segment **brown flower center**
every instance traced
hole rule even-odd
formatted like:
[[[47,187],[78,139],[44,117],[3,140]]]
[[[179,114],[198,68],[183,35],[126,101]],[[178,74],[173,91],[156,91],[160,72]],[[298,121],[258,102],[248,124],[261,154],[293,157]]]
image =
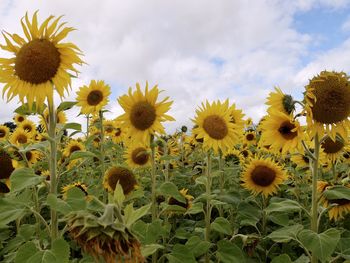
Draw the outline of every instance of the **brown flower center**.
[[[26,157],[26,158],[28,161],[31,160],[32,156],[32,153],[29,151],[25,153]]]
[[[10,190],[5,183],[0,182],[0,193],[9,193],[10,191]]]
[[[146,149],[142,147],[137,147],[139,148],[134,149],[132,153],[132,158],[133,162],[139,165],[143,165],[146,164],[149,158],[149,154],[148,154]]]
[[[251,174],[251,178],[255,184],[260,186],[265,187],[271,185],[274,181],[276,177],[276,172],[272,169],[268,167],[261,165],[259,165],[255,167]]]
[[[30,124],[27,124],[23,126],[23,129],[29,132],[31,132],[33,128]]]
[[[12,165],[12,161],[10,157],[6,152],[2,151],[0,151],[0,168],[1,166],[0,173],[0,179],[4,179],[9,178],[11,174],[14,170],[14,168]]]
[[[152,125],[156,119],[156,114],[155,107],[146,101],[143,101],[136,103],[131,110],[130,119],[131,122],[133,126],[139,130],[145,130],[152,126]]]
[[[121,135],[121,129],[119,128],[117,128],[115,134],[113,134],[117,137]]]
[[[112,133],[114,129],[113,126],[112,126],[109,125],[105,127],[105,132],[110,133]]]
[[[72,145],[74,146],[70,147],[70,154],[71,154],[76,151],[80,151],[81,149],[82,148],[76,145]]]
[[[345,205],[350,204],[350,200],[346,199],[333,199],[328,201],[332,204]]]
[[[336,153],[343,149],[344,145],[344,143],[338,140],[335,141],[335,142],[329,137],[327,137],[321,144],[321,146],[323,149],[325,153],[329,154]]]
[[[253,139],[255,138],[254,134],[249,133],[249,134],[246,135],[246,139],[249,141],[255,140]]]
[[[313,92],[316,98],[316,101],[312,101],[313,105],[311,108],[314,120],[321,123],[326,124],[330,124],[339,122],[347,119],[350,113],[350,91],[347,79],[343,77],[337,76],[329,77],[324,81],[318,82],[311,82],[310,86],[316,89]]]
[[[22,134],[20,134],[19,136],[18,134],[17,141],[18,143],[23,144],[27,143],[28,139],[26,135]]]
[[[92,106],[95,106],[99,104],[103,99],[103,93],[99,90],[95,90],[91,91],[88,95],[87,99],[87,103]]]
[[[249,155],[249,152],[246,150],[242,150],[241,153],[246,159]]]
[[[309,158],[307,156],[303,155],[302,157],[305,163],[309,164]]]
[[[203,126],[204,129],[209,136],[214,139],[219,140],[224,139],[225,137],[228,133],[228,128],[223,118],[217,115],[210,115],[204,119]]]
[[[24,121],[24,117],[20,116],[19,116],[17,120],[19,122],[23,122]]]
[[[121,167],[112,167],[108,172],[107,182],[108,184],[112,189],[114,191],[118,181],[121,186],[125,195],[126,195],[132,191],[135,187],[136,183],[133,173],[129,170],[125,168]]]
[[[6,131],[2,129],[0,129],[0,138],[4,138],[6,135]]]
[[[288,121],[284,121],[280,126],[278,130],[284,139],[288,140],[292,140],[293,139],[297,136],[297,132],[295,130],[294,132],[291,130],[295,129],[296,126],[292,123]]]
[[[32,84],[39,84],[44,83],[51,80],[56,74],[60,64],[60,54],[58,50],[53,43],[45,39],[35,39],[22,46],[16,56],[15,63],[15,71],[19,78],[24,81],[28,82]]]

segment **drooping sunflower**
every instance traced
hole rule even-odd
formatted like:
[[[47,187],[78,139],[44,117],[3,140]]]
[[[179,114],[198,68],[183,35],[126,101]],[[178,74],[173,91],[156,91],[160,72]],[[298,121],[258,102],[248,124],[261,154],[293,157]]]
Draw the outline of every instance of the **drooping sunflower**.
[[[126,112],[117,118],[122,122],[122,128],[128,128],[128,135],[131,135],[135,140],[139,140],[145,143],[149,143],[151,134],[159,133],[164,134],[165,132],[161,122],[168,121],[174,121],[174,118],[166,114],[172,104],[172,101],[168,101],[169,97],[164,98],[161,102],[157,102],[159,91],[156,84],[152,89],[148,90],[148,84],[146,81],[145,93],[142,92],[139,83],[136,84],[136,89],[133,93],[131,87],[129,88],[128,95],[124,95],[118,98],[118,102],[124,110]]]
[[[348,131],[350,127],[349,117],[350,113],[350,92],[349,77],[343,72],[336,72],[322,71],[319,75],[310,80],[309,84],[306,87],[305,99],[306,103],[305,108],[307,114],[306,119],[308,128],[313,136],[317,133],[319,134],[320,138],[325,134],[329,135],[334,141],[337,133],[341,135],[343,138],[347,138]]]
[[[113,193],[115,189],[118,182],[121,186],[125,195],[129,194],[132,190],[136,189],[138,185],[133,173],[128,169],[124,167],[120,166],[114,166],[110,168],[105,172],[103,183],[104,188],[109,192]]]
[[[45,126],[49,126],[49,112],[47,107],[44,111],[42,116],[40,116],[40,124],[45,131],[47,130],[47,127]],[[63,124],[67,122],[67,118],[65,113],[64,111],[60,111],[57,113],[56,111],[56,123],[59,124]]]
[[[30,137],[33,138],[35,136],[36,132],[36,126],[33,121],[32,121],[28,119],[27,119],[23,121],[18,125],[18,128],[21,128],[29,133]]]
[[[302,150],[302,146],[301,142],[303,137],[303,132],[302,128],[297,120],[293,120],[292,117],[281,112],[273,112],[263,121],[261,129],[262,129],[262,134],[260,140],[261,145],[270,145],[270,150],[276,153],[280,153],[284,154],[292,150],[298,149]]]
[[[85,151],[85,145],[82,143],[76,140],[70,140],[66,147],[65,147],[63,151],[63,155],[66,157],[69,157],[73,152],[78,151]]]
[[[9,154],[4,151],[5,150],[0,150],[0,179],[8,179],[13,171],[16,169],[13,167],[12,160]]]
[[[344,198],[338,199],[328,199],[326,194],[327,190],[330,190],[335,187],[339,187],[339,186],[335,185],[333,186],[328,183],[323,181],[319,181],[317,187],[318,191],[321,195],[320,201],[325,208],[327,208],[331,205],[336,205],[328,210],[328,212],[330,220],[334,220],[337,221],[344,218],[344,215],[350,213],[350,200]],[[345,186],[345,187],[350,188],[350,185]],[[344,187],[344,186],[340,186],[340,187]]]
[[[342,136],[337,136],[335,141],[332,140],[330,136],[326,136],[322,141],[321,144],[321,148],[322,150],[325,154],[327,159],[330,161],[334,164],[337,160],[338,159],[342,159],[343,157],[343,153],[347,144],[343,138],[340,137]]]
[[[32,138],[31,134],[27,131],[23,129],[19,128],[15,128],[17,129],[11,134],[10,139],[9,139],[11,143],[18,146],[20,145],[29,143],[32,139]]]
[[[194,121],[197,126],[198,127],[193,129],[193,131],[197,135],[196,137],[200,139],[203,138],[203,148],[207,150],[212,148],[216,154],[219,150],[219,149],[223,152],[234,147],[234,146],[238,141],[239,136],[237,131],[234,125],[230,120],[229,102],[227,99],[223,104],[219,101],[210,104],[207,100],[205,105],[203,102],[201,107],[195,111],[197,115]]]
[[[291,95],[284,94],[279,87],[275,87],[275,92],[270,93],[266,103],[269,106],[267,110],[269,113],[277,111],[282,112],[288,115],[289,115],[295,110],[294,101]]]
[[[20,114],[16,114],[13,118],[16,124],[18,125],[25,120],[26,120],[26,116]]]
[[[151,162],[151,158],[150,149],[149,147],[143,144],[139,143],[135,143],[128,147],[124,155],[124,157],[128,166],[128,167],[135,168],[145,167],[150,166]]]
[[[105,84],[104,81],[100,80],[96,81],[97,80],[91,80],[89,86],[83,85],[85,86],[80,87],[79,91],[77,91],[77,106],[81,106],[81,113],[86,114],[90,114],[99,112],[109,101],[108,97],[111,93],[109,85]]]
[[[7,126],[3,125],[0,125],[0,141],[6,140],[9,136],[10,132],[10,130]]]
[[[251,191],[256,195],[261,193],[266,197],[273,194],[277,192],[278,186],[284,182],[287,178],[286,172],[278,165],[269,158],[264,159],[252,159],[246,166],[241,179],[243,182],[243,187]]]
[[[81,52],[79,48],[72,43],[60,43],[60,41],[66,37],[68,33],[75,29],[71,27],[64,27],[64,23],[59,23],[60,17],[54,19],[54,16],[50,16],[40,25],[38,25],[37,12],[35,12],[30,22],[27,12],[21,23],[26,39],[16,34],[3,33],[7,45],[0,45],[1,49],[14,53],[14,58],[0,58],[0,82],[6,83],[3,89],[3,94],[7,93],[7,101],[18,95],[21,102],[27,101],[30,106],[34,101],[39,105],[43,105],[46,98],[52,99],[54,88],[62,98],[65,92],[71,84],[71,77],[69,72],[78,73],[72,64],[77,64],[81,65],[83,62],[80,58]]]

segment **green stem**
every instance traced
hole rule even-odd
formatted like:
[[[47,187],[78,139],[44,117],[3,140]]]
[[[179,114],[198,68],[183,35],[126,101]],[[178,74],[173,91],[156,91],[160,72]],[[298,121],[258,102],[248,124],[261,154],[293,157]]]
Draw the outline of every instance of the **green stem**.
[[[104,135],[103,116],[103,112],[101,109],[99,112],[100,131],[100,156],[101,174],[101,181],[104,176],[105,172],[105,161],[104,142]],[[105,203],[107,202],[108,194],[105,190],[103,193],[103,200]]]
[[[210,231],[211,209],[212,211],[211,202],[211,176],[211,162],[210,153],[208,153],[207,156],[207,165],[206,174],[207,178],[206,185],[206,192],[207,200],[206,204],[205,223],[205,241],[210,242]],[[208,263],[210,262],[209,254],[207,251],[205,258],[205,262]]]
[[[315,232],[316,234],[318,231],[318,210],[317,189],[318,170],[319,162],[319,148],[320,146],[318,133],[315,134],[314,141],[315,145],[314,150],[314,156],[315,158],[313,163],[312,176],[312,198],[311,219],[311,230]],[[316,263],[318,262],[317,257],[315,253],[312,253],[312,263]]]
[[[222,152],[220,151],[219,153],[218,166],[220,174],[220,197],[222,197],[224,193],[225,178],[224,175],[223,167]],[[220,217],[223,217],[224,215],[223,205],[220,205],[219,209],[219,213]]]
[[[337,180],[336,165],[333,161],[332,164],[332,172],[334,180],[334,182],[335,184]]]
[[[86,117],[86,121],[87,119],[86,124],[87,129],[86,134],[86,138],[90,137],[89,136],[89,124],[90,114],[87,114]]]
[[[55,112],[53,98],[48,100],[49,118],[48,133],[50,140],[50,157],[49,161],[50,181],[51,184],[50,189],[50,193],[57,197],[57,184],[58,186],[57,177],[57,153],[56,130],[56,114]],[[57,213],[55,209],[51,208],[51,224],[50,222],[51,230],[51,243],[58,237],[58,226]]]
[[[151,204],[152,222],[154,222],[157,218],[157,212],[156,193],[156,172],[155,153],[155,147],[153,139],[153,135],[152,137],[151,142],[151,166],[152,164],[151,171]],[[152,256],[152,263],[156,263],[157,261],[158,255],[157,250]]]

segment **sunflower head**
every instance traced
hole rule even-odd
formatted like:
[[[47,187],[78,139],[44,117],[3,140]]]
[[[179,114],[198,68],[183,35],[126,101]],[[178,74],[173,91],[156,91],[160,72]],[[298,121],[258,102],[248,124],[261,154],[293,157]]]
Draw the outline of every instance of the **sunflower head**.
[[[120,166],[113,166],[107,170],[104,176],[104,180],[103,185],[106,190],[113,193],[115,189],[118,182],[121,186],[125,195],[129,194],[129,193],[137,187],[137,183],[133,173],[128,169],[124,167]]]
[[[26,144],[30,142],[32,137],[30,133],[27,131],[21,128],[16,128],[16,130],[11,134],[10,138],[10,142],[13,144],[17,145],[17,146]]]
[[[310,80],[309,84],[306,87],[305,99],[306,103],[305,107],[307,114],[307,124],[313,136],[317,132],[321,138],[325,132],[329,136],[334,140],[337,132],[345,139],[347,136],[347,132],[350,126],[348,118],[350,114],[350,87],[348,77],[344,72],[336,72],[322,71],[319,75]]]
[[[243,182],[243,187],[251,191],[255,194],[262,194],[267,197],[267,196],[277,192],[278,186],[284,182],[288,178],[284,170],[270,159],[252,159],[246,166],[243,174],[241,179]]]
[[[17,126],[20,128],[21,128],[29,133],[31,137],[34,137],[36,133],[36,126],[33,121],[32,121],[28,119],[27,119],[23,121]]]
[[[109,85],[105,84],[102,80],[97,81],[95,80],[91,80],[90,85],[81,87],[77,93],[77,106],[81,106],[81,113],[86,114],[90,114],[99,112],[104,106],[106,106],[109,100],[108,97],[111,93]]]
[[[294,101],[291,95],[287,95],[282,92],[280,88],[276,87],[275,88],[275,92],[271,92],[269,95],[268,100],[266,103],[269,107],[267,111],[269,112],[274,111],[279,111],[289,115],[295,110]]]
[[[0,173],[0,179],[5,179],[9,178],[11,174],[15,169],[13,166],[12,160],[9,154],[3,150],[0,150],[0,168],[1,166]]]
[[[321,142],[321,146],[322,152],[327,156],[325,157],[333,163],[335,163],[339,158],[342,159],[342,155],[344,151],[347,144],[343,138],[339,135],[334,140],[329,136],[324,137]]]
[[[61,43],[60,41],[66,37],[69,32],[74,30],[74,28],[68,27],[64,27],[64,23],[59,23],[60,17],[55,19],[52,15],[44,21],[41,25],[38,24],[36,11],[30,21],[27,13],[21,23],[26,38],[23,38],[17,34],[2,33],[7,45],[1,45],[1,49],[14,53],[14,57],[0,60],[0,82],[5,83],[3,94],[7,93],[7,99],[10,100],[17,95],[22,103],[26,100],[30,106],[34,101],[39,105],[43,105],[46,98],[51,100],[54,88],[61,97],[71,84],[71,79],[70,72],[79,73],[72,65],[84,63],[79,56],[81,54],[79,49],[72,43]]]
[[[65,186],[62,188],[63,198],[65,201],[67,198],[67,194],[70,189],[76,188],[82,191],[85,195],[86,196],[88,196],[87,187],[85,184],[78,182],[76,182]]]
[[[186,209],[186,210],[190,208],[191,208],[192,204],[192,200],[195,198],[191,195],[187,194],[189,190],[184,188],[179,191],[181,195],[185,198],[185,202],[181,202],[176,199],[172,197],[169,198],[168,204],[171,205],[177,205]]]
[[[149,147],[143,144],[134,144],[129,146],[124,156],[126,160],[127,165],[132,168],[146,167],[150,165],[151,160],[150,149]]]
[[[42,116],[40,116],[40,123],[44,130],[48,130],[47,129],[46,125],[49,126],[49,111],[47,107],[44,111]],[[56,123],[59,124],[63,124],[67,122],[67,118],[65,113],[64,111],[60,111],[57,113],[56,111]]]
[[[69,157],[73,152],[78,151],[84,151],[85,149],[85,148],[84,144],[76,140],[71,140],[68,144],[64,149],[63,152],[63,156],[65,157]]]
[[[13,118],[16,124],[18,125],[25,120],[26,120],[26,116],[25,115],[17,114],[13,117]]]
[[[10,131],[10,130],[7,126],[3,125],[0,125],[0,141],[5,140],[9,137]]]

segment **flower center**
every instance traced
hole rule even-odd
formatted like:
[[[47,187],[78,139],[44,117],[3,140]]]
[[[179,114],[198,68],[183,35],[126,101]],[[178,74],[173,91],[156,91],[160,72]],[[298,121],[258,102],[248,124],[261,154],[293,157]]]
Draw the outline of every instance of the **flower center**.
[[[291,95],[284,95],[283,99],[282,100],[283,107],[285,111],[289,114],[295,109],[294,103],[293,99]]]
[[[103,99],[103,93],[99,90],[94,90],[90,92],[87,98],[87,101],[89,105],[94,106],[98,105]]]
[[[283,138],[287,140],[291,140],[295,138],[297,136],[297,132],[295,130],[294,132],[291,130],[295,129],[295,125],[291,123],[288,121],[284,121],[280,126],[278,130],[283,137]]]
[[[147,153],[145,148],[141,147],[139,147],[134,150],[133,150],[132,154],[132,158],[133,162],[139,165],[143,165],[146,164],[149,158],[149,154]]]
[[[20,134],[19,136],[18,134],[17,141],[18,143],[23,144],[27,143],[27,141],[28,139],[26,135]]]
[[[121,135],[121,129],[119,128],[117,128],[115,134],[113,134],[117,137]]]
[[[332,204],[345,205],[350,204],[350,200],[346,199],[333,199],[328,201]]]
[[[146,101],[142,101],[135,104],[131,110],[130,119],[131,122],[133,126],[139,130],[143,131],[147,129],[152,126],[152,125],[156,119],[156,113],[155,108],[151,104]]]
[[[35,39],[22,46],[16,56],[15,63],[15,71],[19,78],[24,81],[28,82],[32,84],[39,84],[44,83],[52,79],[56,74],[60,64],[60,54],[58,50],[53,43],[45,39]]]
[[[112,128],[114,127],[109,125],[105,127],[105,132],[110,133],[112,133],[114,129]]]
[[[32,126],[28,124],[26,125],[24,125],[23,128],[25,131],[31,132],[32,130]]]
[[[251,174],[251,177],[254,183],[257,185],[264,187],[271,185],[274,181],[276,176],[276,172],[268,167],[260,165],[255,167]]]
[[[4,138],[6,135],[6,134],[5,130],[0,129],[0,138]]]
[[[0,182],[0,193],[9,193],[10,191],[10,190],[5,183]]]
[[[223,118],[217,115],[210,115],[204,119],[203,126],[204,129],[209,136],[214,139],[219,140],[224,139],[225,137],[228,133],[228,128]]]
[[[1,166],[0,175],[0,179],[4,179],[9,178],[11,174],[14,170],[14,168],[12,165],[12,161],[10,157],[6,152],[2,151],[0,153],[0,168]]]
[[[350,90],[348,86],[348,82],[346,79],[334,78],[327,78],[327,81],[319,82],[315,83],[316,89],[315,87],[314,94],[317,100],[312,102],[313,106],[311,108],[314,120],[321,123],[326,124],[330,124],[339,122],[347,119],[350,113]]]
[[[329,137],[328,137],[322,142],[321,146],[323,149],[325,153],[330,154],[339,152],[344,146],[344,143],[338,140],[335,141],[335,142]]]
[[[309,164],[309,158],[307,156],[303,155],[302,157],[305,163]]]
[[[246,135],[246,139],[249,141],[255,140],[253,139],[255,138],[254,134],[249,133],[249,134]]]
[[[26,157],[26,158],[28,161],[31,160],[32,156],[32,153],[29,151],[25,153]]]
[[[19,116],[17,120],[19,121],[17,122],[23,122],[24,121],[24,117],[20,116],[20,118]]]
[[[107,179],[108,184],[113,190],[114,191],[118,181],[121,186],[125,195],[126,195],[131,192],[134,188],[136,184],[136,181],[132,173],[132,172],[125,168],[119,167],[113,167],[108,173],[108,181]]]
[[[70,154],[71,154],[76,151],[80,151],[81,149],[79,146],[75,145],[73,145],[70,149]]]

